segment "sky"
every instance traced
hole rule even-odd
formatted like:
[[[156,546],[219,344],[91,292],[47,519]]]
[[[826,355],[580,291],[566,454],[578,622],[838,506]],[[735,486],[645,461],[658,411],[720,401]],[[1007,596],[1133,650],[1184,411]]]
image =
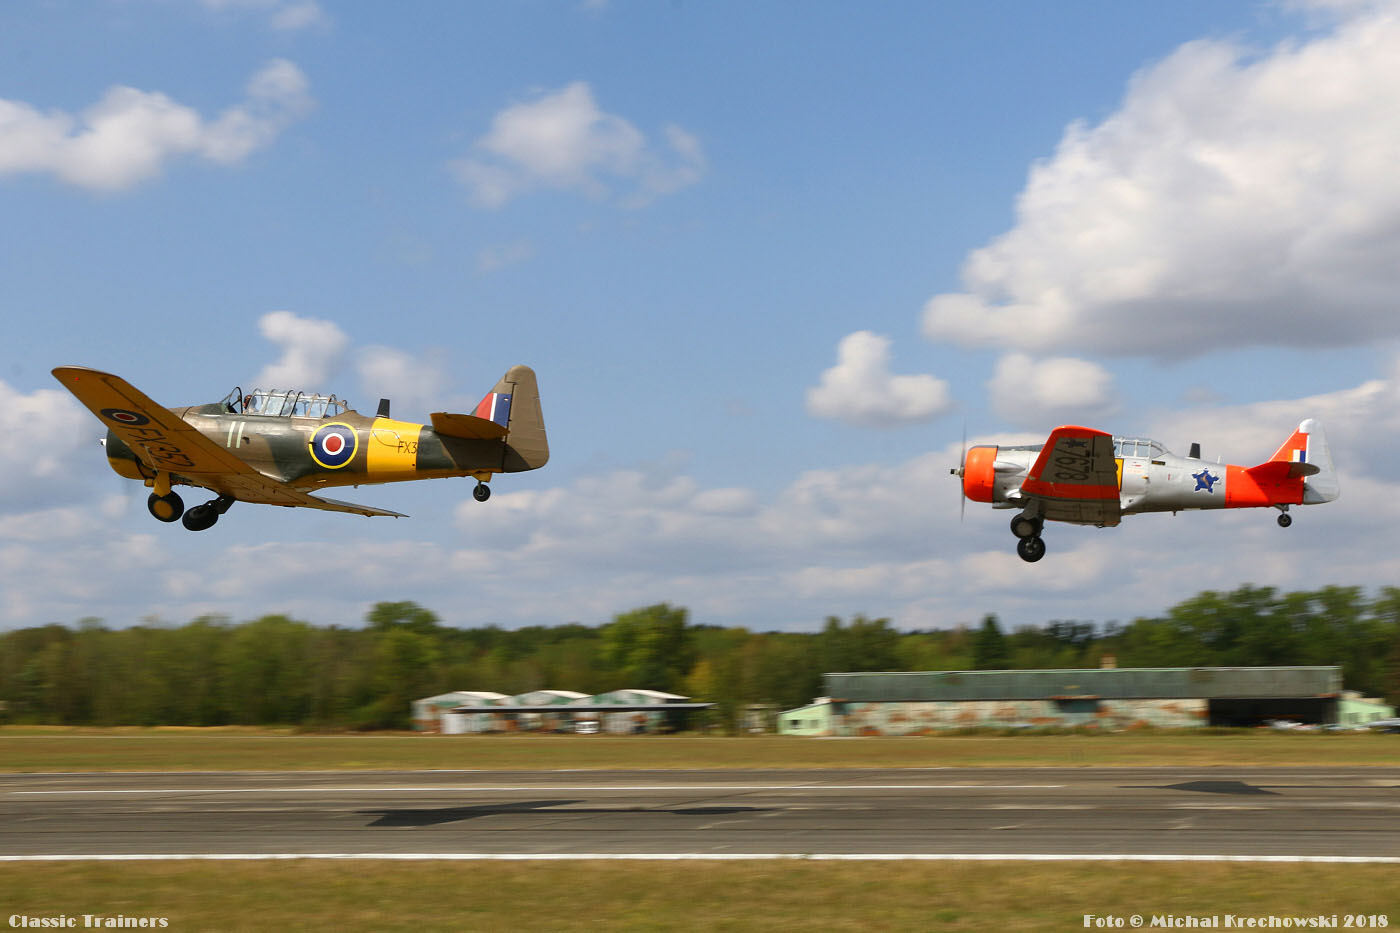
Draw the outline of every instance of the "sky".
[[[1400,3],[1360,0],[1112,2],[559,2],[390,4],[312,0],[24,0],[0,5],[0,477],[0,630],[96,617],[113,626],[285,613],[317,624],[357,625],[376,601],[415,600],[453,626],[593,624],[658,601],[687,607],[695,623],[811,632],[829,616],[886,617],[901,629],[950,628],[995,612],[1008,627],[1065,619],[1131,622],[1207,589],[1400,584],[1385,534],[1400,521],[1400,288]],[[368,413],[386,396],[400,419],[468,409],[518,362],[537,370],[553,459],[542,471],[498,477],[489,503],[474,502],[469,479],[360,487],[337,497],[410,514],[394,520],[237,504],[207,533],[153,521],[141,487],[110,472],[97,441],[104,430],[49,374],[59,364],[107,369],[171,407],[219,400],[235,386],[274,385],[336,394]],[[1052,524],[1043,562],[1019,561],[1004,513],[961,501],[954,468],[965,443],[1036,443],[1058,424],[1081,423],[1248,465],[1265,460],[1305,417],[1324,423],[1343,488],[1338,502],[1299,510],[1286,531],[1268,510],[1131,517],[1114,530]]]

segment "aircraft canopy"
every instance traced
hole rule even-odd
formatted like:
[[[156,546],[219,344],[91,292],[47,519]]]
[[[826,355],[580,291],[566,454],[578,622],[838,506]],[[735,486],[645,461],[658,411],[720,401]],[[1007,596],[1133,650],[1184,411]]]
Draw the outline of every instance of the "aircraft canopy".
[[[334,395],[326,396],[294,390],[256,389],[245,395],[238,387],[224,399],[224,404],[230,412],[286,417],[315,418],[335,417],[349,409],[348,403],[338,399]]]
[[[1115,457],[1120,459],[1129,458],[1158,459],[1167,452],[1162,444],[1152,439],[1114,436],[1113,440]]]

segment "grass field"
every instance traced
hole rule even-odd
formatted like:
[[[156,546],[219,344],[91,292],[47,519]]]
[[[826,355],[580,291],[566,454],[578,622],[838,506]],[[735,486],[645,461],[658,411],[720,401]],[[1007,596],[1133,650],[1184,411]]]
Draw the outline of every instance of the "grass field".
[[[293,930],[690,931],[808,930],[821,931],[1061,931],[1084,929],[1083,915],[1143,917],[1149,930],[1152,916],[1193,917],[1266,917],[1327,916],[1385,916],[1387,924],[1400,924],[1393,865],[1116,864],[1090,863],[731,862],[681,863],[317,862],[16,863],[0,867],[0,907],[5,917],[70,915],[94,914],[167,918],[171,930]]]
[[[1257,730],[1224,733],[1138,732],[1098,735],[1056,735],[893,737],[826,739],[780,736],[731,737],[568,735],[496,735],[456,736],[400,734],[304,735],[263,730],[158,728],[97,730],[0,727],[0,771],[322,770],[351,769],[683,769],[696,768],[959,767],[1300,766],[1313,765],[1400,766],[1400,735],[1363,733],[1285,733]]]
[[[435,862],[304,861],[0,863],[0,918],[72,916],[83,929],[83,914],[166,918],[172,930],[375,930],[642,931],[855,930],[1054,931],[1085,929],[1083,916],[1143,917],[1146,930],[1154,917],[1210,918],[1223,929],[1226,917],[1335,917],[1340,929],[1349,915],[1400,926],[1400,869],[1393,865],[1163,863],[849,862]],[[69,771],[396,769],[711,768],[1139,766],[1243,767],[1332,765],[1396,768],[1400,763],[1400,735],[1275,733],[964,736],[827,740],[786,737],[436,736],[393,734],[308,736],[262,730],[100,729],[0,728],[0,771]]]

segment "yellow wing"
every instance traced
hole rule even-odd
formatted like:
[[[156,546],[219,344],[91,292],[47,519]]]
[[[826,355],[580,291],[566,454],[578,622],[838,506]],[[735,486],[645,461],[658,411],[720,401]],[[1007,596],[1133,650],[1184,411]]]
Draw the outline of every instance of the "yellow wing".
[[[369,516],[403,517],[401,513],[316,497],[260,472],[209,439],[170,410],[158,404],[118,376],[83,367],[67,366],[53,369],[56,379],[90,410],[148,466],[179,476],[187,482],[245,502],[347,512]]]

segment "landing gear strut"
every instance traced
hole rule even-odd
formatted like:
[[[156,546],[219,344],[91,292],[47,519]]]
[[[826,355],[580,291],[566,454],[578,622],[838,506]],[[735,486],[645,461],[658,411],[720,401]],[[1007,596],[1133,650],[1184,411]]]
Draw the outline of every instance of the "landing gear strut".
[[[1292,518],[1288,513],[1288,507],[1285,505],[1278,506],[1281,513],[1277,518],[1277,522],[1280,527],[1285,528],[1289,527],[1292,523]]]

